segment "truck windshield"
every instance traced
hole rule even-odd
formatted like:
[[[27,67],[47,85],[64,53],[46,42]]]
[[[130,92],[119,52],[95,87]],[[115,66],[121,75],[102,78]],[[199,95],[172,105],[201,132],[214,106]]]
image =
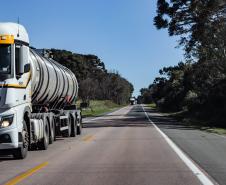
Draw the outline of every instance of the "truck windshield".
[[[3,44],[1,45],[0,46],[0,74],[10,74],[11,72],[11,45],[7,45]]]

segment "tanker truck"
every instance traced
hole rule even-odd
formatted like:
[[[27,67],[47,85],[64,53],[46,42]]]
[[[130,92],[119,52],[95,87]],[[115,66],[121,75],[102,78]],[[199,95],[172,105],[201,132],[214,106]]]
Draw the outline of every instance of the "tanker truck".
[[[71,137],[81,134],[82,128],[82,118],[80,110],[76,107],[75,103],[78,93],[78,83],[76,78],[72,71],[61,65],[52,59],[44,56],[29,46],[29,37],[27,31],[22,25],[14,23],[0,23],[0,154],[12,154],[14,158],[21,159],[26,157],[28,150],[46,150],[51,143],[56,140],[56,136]]]

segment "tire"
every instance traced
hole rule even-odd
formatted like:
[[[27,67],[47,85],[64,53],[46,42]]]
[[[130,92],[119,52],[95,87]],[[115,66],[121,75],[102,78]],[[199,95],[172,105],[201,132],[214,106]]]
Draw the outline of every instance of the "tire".
[[[38,148],[41,150],[47,150],[49,142],[49,126],[48,121],[45,117],[44,123],[44,127],[45,125],[44,130],[44,135],[43,133],[44,137],[39,143],[38,141]]]
[[[26,158],[28,150],[29,142],[29,138],[27,126],[25,121],[23,121],[22,137],[22,146],[14,150],[13,155],[15,159],[22,159]]]
[[[71,123],[72,123],[71,126],[71,137],[76,137],[77,133],[77,128],[76,130],[77,126],[76,128],[77,124],[77,121],[72,121],[75,119],[70,119],[72,120]]]
[[[78,125],[77,126],[77,134],[80,135],[82,134],[82,119],[79,119],[80,124]]]
[[[63,137],[70,137],[71,133],[71,119],[69,116],[68,121],[68,130],[64,131],[62,134]]]

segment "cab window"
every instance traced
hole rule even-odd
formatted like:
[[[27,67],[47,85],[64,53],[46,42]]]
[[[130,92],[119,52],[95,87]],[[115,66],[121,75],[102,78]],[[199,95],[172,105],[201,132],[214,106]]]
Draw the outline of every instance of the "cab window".
[[[3,74],[11,74],[11,45],[6,44],[2,44],[1,46],[0,44],[0,73]]]

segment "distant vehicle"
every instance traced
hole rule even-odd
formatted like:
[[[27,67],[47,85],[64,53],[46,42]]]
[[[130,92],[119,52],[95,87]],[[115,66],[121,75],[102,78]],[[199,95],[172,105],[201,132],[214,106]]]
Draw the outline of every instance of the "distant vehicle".
[[[135,105],[137,102],[136,103],[136,98],[135,97],[131,97],[130,99],[130,103],[131,105]]]
[[[0,23],[0,153],[13,154],[14,158],[22,159],[26,157],[28,149],[37,149],[46,150],[49,144],[53,142],[57,136],[74,137],[82,132],[82,118],[80,110],[77,109],[75,103],[78,93],[78,85],[76,77],[70,70],[51,59],[43,56],[45,52],[36,51],[29,47],[29,38],[27,32],[23,26],[15,23]]]

